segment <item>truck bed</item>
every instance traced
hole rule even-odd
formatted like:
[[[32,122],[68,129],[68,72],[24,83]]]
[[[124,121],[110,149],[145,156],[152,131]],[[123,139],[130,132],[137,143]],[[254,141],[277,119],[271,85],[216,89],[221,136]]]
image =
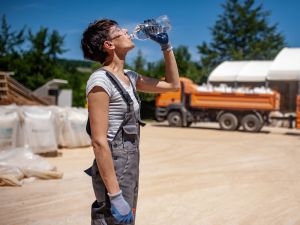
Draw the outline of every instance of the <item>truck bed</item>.
[[[275,92],[267,94],[243,93],[233,93],[211,92],[199,92],[191,94],[190,106],[196,108],[226,109],[241,110],[266,110],[268,111],[279,110],[280,102],[280,97],[279,93]]]

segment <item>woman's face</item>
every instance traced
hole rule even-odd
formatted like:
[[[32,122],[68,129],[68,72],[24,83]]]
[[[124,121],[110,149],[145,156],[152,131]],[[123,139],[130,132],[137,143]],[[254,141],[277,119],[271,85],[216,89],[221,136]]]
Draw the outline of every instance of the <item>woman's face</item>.
[[[114,44],[116,48],[122,48],[130,50],[131,49],[135,47],[135,46],[130,37],[128,34],[128,30],[120,27],[116,25],[117,26],[112,26],[110,29],[110,42],[111,40]]]

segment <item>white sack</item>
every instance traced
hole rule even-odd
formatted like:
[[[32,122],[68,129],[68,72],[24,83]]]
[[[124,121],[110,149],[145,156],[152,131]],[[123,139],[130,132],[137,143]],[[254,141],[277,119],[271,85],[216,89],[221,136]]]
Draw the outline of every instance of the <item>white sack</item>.
[[[0,151],[3,149],[11,148],[15,148],[17,145],[17,137],[19,126],[19,119],[18,114],[17,112],[13,112],[3,111],[1,107],[0,114]]]
[[[23,115],[23,124],[22,129],[24,138],[23,142],[23,146],[31,148],[34,153],[42,153],[49,152],[57,150],[57,142],[56,137],[54,120],[53,115],[51,111],[41,107],[24,107],[22,115]]]
[[[88,116],[87,115],[86,110],[82,109],[71,108],[67,110],[67,115],[65,119],[63,136],[64,138],[64,147],[78,147],[89,146],[91,143],[90,137],[87,135],[86,130],[86,125]]]
[[[55,167],[50,165],[46,160],[39,156],[32,153],[31,149],[25,148],[16,148],[12,149],[8,149],[0,151],[0,186],[4,186],[8,185],[13,186],[21,186],[24,178],[35,177],[43,179],[53,179],[62,178],[63,174],[57,171]]]

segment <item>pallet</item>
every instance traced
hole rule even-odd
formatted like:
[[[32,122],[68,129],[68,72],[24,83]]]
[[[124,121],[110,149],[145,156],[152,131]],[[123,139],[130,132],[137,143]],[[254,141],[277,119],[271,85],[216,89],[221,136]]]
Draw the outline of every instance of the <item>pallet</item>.
[[[11,77],[9,72],[4,72],[0,71],[0,104],[10,104],[14,103],[18,105],[49,105],[49,102],[33,94],[33,92],[17,81]]]
[[[62,152],[57,150],[57,151],[42,153],[37,153],[37,155],[39,155],[43,157],[61,157],[63,155]]]

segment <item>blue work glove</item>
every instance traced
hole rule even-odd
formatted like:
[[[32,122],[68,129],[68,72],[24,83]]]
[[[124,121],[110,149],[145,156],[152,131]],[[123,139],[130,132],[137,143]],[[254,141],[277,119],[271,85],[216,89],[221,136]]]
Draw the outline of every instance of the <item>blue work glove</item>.
[[[109,198],[110,198],[111,208],[111,212],[113,216],[118,223],[124,223],[128,224],[132,222],[133,222],[133,216],[132,211],[129,205],[125,199],[123,198],[122,191],[121,191],[117,193],[112,195],[113,194],[108,194]]]
[[[168,35],[165,31],[154,19],[149,19],[151,20],[145,20],[144,23],[145,24],[144,31],[150,38],[152,40],[160,44],[162,50],[172,49],[171,44],[170,44]],[[153,33],[158,33],[156,34]]]

